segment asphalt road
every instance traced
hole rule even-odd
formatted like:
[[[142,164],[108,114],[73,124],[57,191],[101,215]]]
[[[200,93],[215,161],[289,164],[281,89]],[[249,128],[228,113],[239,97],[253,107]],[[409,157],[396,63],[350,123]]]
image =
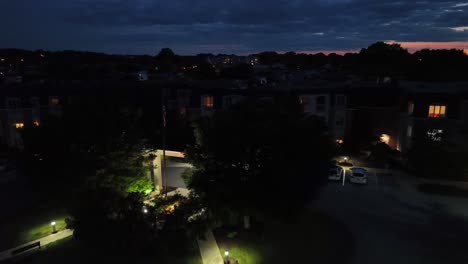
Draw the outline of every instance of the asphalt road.
[[[318,200],[312,206],[321,208],[334,218],[344,223],[352,232],[354,240],[354,255],[350,263],[362,264],[405,263],[411,264],[422,263],[426,264],[439,263],[468,263],[468,219],[461,217],[448,210],[444,204],[432,199],[429,199],[416,191],[402,190],[395,176],[378,173],[373,173],[371,169],[367,185],[357,185],[346,182],[343,187],[341,182],[330,182],[323,190]],[[466,202],[468,211],[468,198]]]

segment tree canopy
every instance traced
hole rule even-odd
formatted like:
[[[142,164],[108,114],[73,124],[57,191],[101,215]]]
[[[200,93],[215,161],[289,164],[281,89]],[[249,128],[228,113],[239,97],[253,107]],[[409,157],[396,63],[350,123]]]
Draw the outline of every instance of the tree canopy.
[[[323,121],[316,117],[303,115],[299,104],[290,98],[275,102],[259,101],[249,101],[234,106],[230,109],[215,113],[212,118],[201,120],[196,127],[196,143],[186,150],[187,159],[194,165],[193,175],[189,186],[213,212],[220,213],[226,210],[241,214],[261,215],[287,215],[303,207],[306,202],[316,194],[324,176],[323,171],[332,153],[331,145]]]
[[[63,117],[52,116],[42,122],[41,126],[28,129],[24,132],[25,148],[26,152],[37,156],[37,158],[30,160],[29,169],[36,169],[29,173],[40,188],[60,189],[64,190],[80,187],[84,185],[95,188],[106,187],[117,190],[124,194],[130,192],[143,192],[152,186],[147,178],[148,164],[145,152],[151,148],[147,142],[142,123],[143,113],[141,109],[132,107],[127,104],[119,103],[106,103],[106,100],[92,99],[80,99],[70,104],[65,106]]]
[[[129,98],[115,95],[109,98],[97,97],[76,98],[72,103],[64,105],[62,116],[51,116],[42,121],[40,126],[24,129],[25,153],[30,153],[32,158],[27,160],[25,165],[40,193],[55,195],[49,198],[67,200],[65,206],[68,212],[67,227],[73,229],[76,238],[86,241],[86,244],[112,250],[139,252],[154,252],[155,249],[169,251],[184,250],[189,247],[178,248],[175,244],[193,242],[193,237],[203,230],[203,221],[196,218],[188,222],[189,217],[202,209],[199,203],[191,199],[166,200],[160,199],[149,205],[146,199],[145,192],[152,189],[152,183],[148,176],[148,170],[155,156],[151,154],[153,146],[148,139],[154,132],[148,122],[156,122],[152,111],[146,112],[145,108],[134,106]],[[167,211],[168,202],[179,205]],[[157,221],[166,222],[157,226]],[[146,118],[148,113],[153,118]]]

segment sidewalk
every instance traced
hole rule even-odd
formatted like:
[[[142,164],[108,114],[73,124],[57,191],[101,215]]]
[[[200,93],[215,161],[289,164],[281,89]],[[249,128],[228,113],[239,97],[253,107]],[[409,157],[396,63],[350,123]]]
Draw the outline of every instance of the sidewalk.
[[[198,239],[197,241],[199,246],[200,252],[203,262],[203,264],[223,264],[223,260],[216,241],[212,232],[210,228],[205,234],[205,239]]]
[[[13,251],[19,248],[21,248],[34,243],[39,242],[41,247],[56,241],[70,236],[73,235],[73,231],[69,229],[67,229],[56,233],[24,244],[4,251],[0,252],[0,262],[8,259],[14,256],[10,253]]]

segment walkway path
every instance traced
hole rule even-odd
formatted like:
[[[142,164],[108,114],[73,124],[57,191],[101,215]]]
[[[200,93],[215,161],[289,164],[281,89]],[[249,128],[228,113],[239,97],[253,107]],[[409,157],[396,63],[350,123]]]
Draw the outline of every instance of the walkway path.
[[[56,233],[24,244],[4,251],[0,252],[0,262],[8,259],[14,256],[10,253],[13,251],[19,248],[21,248],[34,243],[39,242],[41,247],[61,239],[71,236],[73,234],[73,230],[67,229]]]
[[[223,260],[218,247],[217,243],[211,230],[210,228],[205,234],[205,239],[198,239],[198,243],[201,255],[203,262],[203,264],[223,264]]]

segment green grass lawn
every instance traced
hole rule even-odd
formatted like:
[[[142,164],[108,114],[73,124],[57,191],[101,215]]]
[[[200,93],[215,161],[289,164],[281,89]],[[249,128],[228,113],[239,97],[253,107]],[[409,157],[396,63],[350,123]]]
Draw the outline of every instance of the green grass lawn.
[[[98,248],[92,248],[87,246],[83,243],[71,237],[68,237],[45,246],[42,250],[13,259],[8,263],[39,264],[45,263],[50,264],[61,264],[65,263],[70,264],[95,263],[111,263],[115,264],[138,263],[144,264],[149,263],[194,264],[202,264],[201,258],[198,251],[189,253],[185,255],[171,256],[167,256],[163,257],[155,255],[153,256],[141,256],[143,255],[132,256],[124,255],[119,252],[104,251]]]
[[[260,253],[257,247],[258,246],[246,244],[244,240],[244,243],[237,245],[232,245],[229,249],[229,258],[233,260],[237,260],[239,262],[237,263],[253,264],[262,263]],[[224,258],[224,255],[225,249],[220,249],[222,255]]]
[[[344,226],[318,211],[307,211],[288,223],[280,222],[270,222],[265,224],[263,230],[246,232],[241,229],[237,229],[238,233],[235,237],[229,239],[228,235],[234,231],[233,229],[222,228],[214,230],[214,233],[223,257],[225,249],[229,249],[229,256],[233,259],[237,259],[239,264],[262,263],[303,263],[340,264],[345,263],[351,258],[353,250],[353,240],[351,234]]]
[[[0,223],[0,234],[2,234],[0,241],[0,250],[8,249],[51,234],[52,232],[51,221],[55,221],[56,225],[57,231],[63,230],[66,226],[64,221],[66,216],[64,209],[59,206],[54,207],[44,206],[44,207],[31,210],[27,210],[15,217],[14,218],[6,219]]]

